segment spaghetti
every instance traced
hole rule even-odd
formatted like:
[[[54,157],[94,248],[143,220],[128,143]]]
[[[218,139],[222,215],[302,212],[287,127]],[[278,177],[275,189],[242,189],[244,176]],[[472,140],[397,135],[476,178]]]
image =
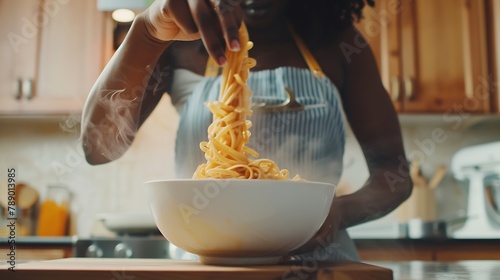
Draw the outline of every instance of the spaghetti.
[[[251,122],[245,117],[253,115],[250,108],[251,98],[251,92],[246,83],[249,73],[249,69],[256,65],[256,60],[248,57],[248,51],[254,44],[250,42],[246,27],[243,23],[239,31],[242,48],[238,52],[226,51],[227,63],[223,69],[219,101],[211,101],[206,104],[213,115],[213,120],[208,129],[208,142],[201,142],[200,146],[208,163],[200,164],[192,177],[197,179],[206,178],[225,179],[229,178],[252,179],[270,179],[281,180],[288,179],[289,173],[287,169],[280,170],[276,163],[268,159],[258,159],[259,153],[245,145],[249,142]]]

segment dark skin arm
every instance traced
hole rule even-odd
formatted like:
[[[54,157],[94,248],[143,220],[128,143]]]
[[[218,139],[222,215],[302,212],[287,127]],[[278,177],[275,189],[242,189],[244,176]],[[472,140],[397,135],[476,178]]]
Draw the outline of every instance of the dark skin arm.
[[[369,46],[356,47],[365,45],[365,41],[353,26],[343,34],[341,41],[360,50],[359,54],[354,52],[348,59],[344,56],[345,80],[341,93],[344,108],[347,118],[364,154],[370,174],[369,178],[365,185],[355,193],[335,198],[330,212],[324,224],[314,238],[293,254],[317,250],[323,246],[332,242],[332,236],[337,230],[346,228],[380,218],[391,212],[410,196],[412,188],[412,182],[408,174],[408,169],[397,115],[387,92],[383,86],[373,54]]]
[[[352,54],[350,63],[346,62],[347,73],[345,89],[342,93],[343,106],[352,129],[363,151],[370,173],[370,178],[365,187],[358,192],[343,198],[346,203],[350,201],[366,207],[360,207],[355,210],[347,208],[349,212],[348,218],[344,218],[340,226],[344,228],[354,225],[381,217],[392,211],[411,194],[412,184],[407,172],[408,168],[397,114],[387,92],[383,86],[373,53],[370,48],[361,36],[355,29],[351,27],[345,34],[343,40],[354,47],[359,40],[366,45],[359,54]],[[400,179],[399,184],[387,179],[389,172],[399,175]]]
[[[82,116],[82,144],[87,161],[92,164],[101,164],[115,160],[122,156],[132,143],[139,128],[158,103],[163,92],[169,88],[172,78],[169,74],[173,66],[168,56],[168,47],[175,41],[187,41],[201,39],[209,54],[221,64],[225,63],[225,45],[236,51],[239,47],[238,27],[241,20],[238,7],[231,9],[214,9],[214,3],[200,0],[157,0],[143,13],[136,18],[126,38],[103,71],[89,94]]]
[[[146,29],[144,18],[140,15],[134,22],[125,40],[105,68],[91,90],[84,109],[82,119],[82,143],[87,161],[92,164],[101,164],[117,159],[128,149],[135,137],[137,131],[144,120],[154,108],[161,98],[161,94],[156,87],[160,76],[164,76],[155,65],[159,58],[170,43],[160,41],[150,36]]]

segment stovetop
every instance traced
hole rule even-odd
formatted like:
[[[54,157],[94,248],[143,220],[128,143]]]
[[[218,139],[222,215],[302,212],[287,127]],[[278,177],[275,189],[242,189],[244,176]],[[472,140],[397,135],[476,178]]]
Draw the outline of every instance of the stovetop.
[[[169,243],[162,235],[137,236],[131,235],[123,235],[114,237],[99,237],[77,238],[73,247],[73,253],[75,257],[104,258],[160,258],[192,260],[198,260],[197,256],[186,252]]]

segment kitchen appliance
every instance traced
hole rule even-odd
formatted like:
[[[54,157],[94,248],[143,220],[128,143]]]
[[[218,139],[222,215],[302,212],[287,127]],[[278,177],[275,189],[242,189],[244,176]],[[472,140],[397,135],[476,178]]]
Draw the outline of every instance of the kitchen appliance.
[[[114,236],[107,236],[97,233],[90,237],[75,237],[73,244],[73,252],[75,257],[92,258],[165,258],[181,260],[198,260],[197,256],[184,251],[171,244],[161,234],[156,225],[151,212],[126,212],[104,213],[98,214],[96,218],[105,228],[114,234]]]
[[[490,181],[500,178],[500,142],[495,142],[465,148],[457,152],[453,157],[451,163],[452,172],[457,180],[467,181],[469,185],[468,197],[467,214],[469,218],[462,227],[453,233],[454,238],[500,238],[500,215],[494,209],[487,197],[486,187]]]
[[[179,248],[172,244],[161,235],[153,235],[121,235],[114,237],[75,237],[73,244],[73,253],[74,257],[85,258],[155,258],[181,260],[199,260],[198,256],[187,252]]]
[[[124,235],[126,236],[108,237],[100,237],[76,238],[73,249],[73,254],[75,257],[94,258],[169,258],[169,242],[162,236],[132,236]]]
[[[161,235],[150,212],[130,212],[128,213],[103,213],[98,215],[98,218],[107,229],[119,235],[149,235]]]
[[[420,219],[412,219],[408,221],[405,225],[407,228],[407,237],[413,239],[444,239],[449,237],[448,230],[449,226],[458,223],[465,221],[469,218],[465,216],[461,215],[455,218],[449,219],[429,221],[424,220]]]

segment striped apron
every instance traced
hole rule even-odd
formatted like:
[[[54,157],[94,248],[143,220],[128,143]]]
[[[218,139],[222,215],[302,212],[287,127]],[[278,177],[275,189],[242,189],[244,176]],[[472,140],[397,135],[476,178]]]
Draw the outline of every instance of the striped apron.
[[[336,87],[323,73],[317,62],[299,38],[295,36],[295,40],[310,69],[287,67],[251,72],[247,82],[252,94],[252,103],[269,106],[281,104],[289,97],[286,88],[291,89],[295,95],[296,101],[305,106],[299,111],[290,111],[256,112],[249,118],[252,122],[250,141],[248,145],[260,154],[259,158],[267,158],[275,161],[280,169],[289,169],[291,178],[297,174],[305,180],[337,184],[341,175],[345,140],[344,119],[339,93]],[[206,161],[199,147],[200,142],[207,141],[207,129],[212,121],[212,116],[207,107],[203,105],[205,102],[218,99],[221,83],[221,77],[215,74],[213,61],[207,64],[207,74],[195,87],[194,92],[185,98],[171,98],[180,115],[180,122],[177,134],[175,151],[176,173],[179,178],[191,178],[198,165]],[[297,258],[317,258],[317,255],[336,260],[358,260],[355,247],[345,230],[341,230],[335,236],[332,244],[323,247],[321,251],[297,256]]]

